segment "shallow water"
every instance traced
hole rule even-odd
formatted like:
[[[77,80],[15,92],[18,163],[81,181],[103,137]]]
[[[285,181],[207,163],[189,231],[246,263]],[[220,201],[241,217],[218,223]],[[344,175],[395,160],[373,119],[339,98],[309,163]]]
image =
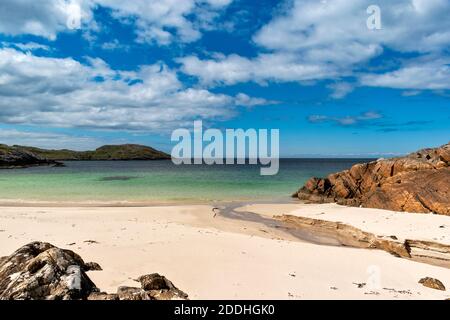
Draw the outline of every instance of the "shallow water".
[[[281,159],[280,164],[280,173],[275,176],[260,176],[260,166],[246,165],[218,166],[196,165],[175,166],[171,161],[136,161],[114,162],[97,161],[87,162],[65,162],[66,168],[40,167],[0,171],[0,199],[7,200],[74,202],[99,201],[112,202],[122,201],[133,202],[153,202],[214,201],[277,200],[286,199],[312,176],[326,176],[331,173],[350,168],[353,164],[369,161],[366,159]]]

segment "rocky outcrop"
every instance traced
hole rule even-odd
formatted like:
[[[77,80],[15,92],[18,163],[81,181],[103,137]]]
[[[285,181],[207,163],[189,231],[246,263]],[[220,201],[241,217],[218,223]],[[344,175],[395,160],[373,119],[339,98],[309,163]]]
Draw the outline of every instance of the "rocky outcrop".
[[[434,278],[427,277],[420,280],[419,283],[426,287],[438,290],[445,291],[446,291],[446,289],[443,283],[439,280]]]
[[[312,178],[293,196],[306,201],[316,203],[335,202],[342,205],[357,206],[390,210],[423,213],[435,213],[445,215],[450,215],[450,143],[439,148],[433,149],[425,149],[401,158],[385,159],[363,164],[354,165],[351,169],[330,175],[326,178]]]
[[[120,287],[116,294],[101,293],[85,272],[102,269],[97,263],[85,263],[80,256],[71,251],[58,248],[48,243],[36,242],[27,245],[14,252],[11,256],[0,258],[0,300],[156,300],[187,299],[188,295],[179,290],[166,278],[157,274],[142,276],[138,280],[141,284],[141,288]]]
[[[152,274],[139,277],[138,280],[141,284],[142,289],[148,293],[153,299],[160,300],[185,299],[189,296],[174,286],[174,284],[165,277],[158,274]]]
[[[188,295],[175,287],[173,283],[163,276],[156,274],[151,274],[137,278],[141,285],[141,288],[131,287],[119,287],[116,294],[98,293],[94,292],[87,298],[90,300],[184,300],[188,298]]]
[[[92,292],[97,291],[95,285],[85,273],[88,269],[81,257],[71,251],[59,249],[47,243],[35,242],[22,247],[10,256],[2,259],[0,266],[0,300],[55,300],[84,299]]]
[[[61,166],[62,164],[58,162],[41,157],[29,151],[19,147],[11,147],[4,145],[0,145],[0,169],[20,168],[24,168],[26,167],[44,165]]]
[[[434,242],[405,239],[401,240],[394,236],[380,236],[343,223],[288,215],[276,216],[273,219],[283,222],[285,227],[295,236],[296,229],[304,235],[308,233],[312,237],[319,237],[328,244],[335,245],[342,245],[355,248],[376,249],[385,251],[399,257],[413,260],[443,267],[450,268],[450,245],[447,245]]]

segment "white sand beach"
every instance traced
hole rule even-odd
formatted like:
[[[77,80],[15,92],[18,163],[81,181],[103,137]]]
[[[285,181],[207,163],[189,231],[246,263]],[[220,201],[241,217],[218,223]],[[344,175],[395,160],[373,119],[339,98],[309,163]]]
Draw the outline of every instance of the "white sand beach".
[[[269,217],[286,214],[302,217],[345,223],[366,231],[382,236],[390,236],[394,235],[400,239],[409,239],[429,241],[435,241],[444,244],[450,244],[450,217],[442,215],[430,214],[420,214],[390,211],[386,210],[363,208],[347,207],[332,203],[328,204],[255,204],[243,206],[236,210],[243,212],[248,211]]]
[[[0,256],[9,255],[23,245],[33,241],[44,241],[77,252],[86,262],[95,261],[102,265],[103,271],[93,271],[88,274],[100,289],[111,293],[115,292],[118,286],[127,285],[136,286],[134,279],[141,275],[157,272],[167,277],[179,288],[189,294],[191,299],[450,299],[450,269],[411,261],[395,257],[383,251],[321,245],[303,242],[282,230],[261,223],[224,218],[211,205],[153,206],[155,207],[32,207],[8,206],[0,208]],[[389,212],[380,210],[341,207],[336,205],[270,204],[254,204],[235,209],[235,211],[249,211],[268,217],[284,214],[313,217],[318,219],[344,222],[370,232],[402,238],[436,241],[445,244],[449,243],[450,217]],[[446,285],[448,291],[440,291],[424,287],[417,282],[424,277],[437,278]]]

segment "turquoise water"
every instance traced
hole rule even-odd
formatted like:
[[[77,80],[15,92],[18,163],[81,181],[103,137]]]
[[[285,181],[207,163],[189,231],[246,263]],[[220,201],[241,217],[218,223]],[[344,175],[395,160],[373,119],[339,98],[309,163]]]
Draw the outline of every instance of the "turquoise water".
[[[259,166],[242,165],[228,166],[174,166],[171,161],[88,162],[66,162],[64,168],[41,167],[0,171],[0,199],[5,200],[74,202],[94,201],[117,202],[115,201],[156,202],[249,200],[275,200],[286,199],[304,183],[310,176],[325,176],[330,173],[349,168],[353,164],[367,161],[362,159],[282,159],[280,163],[280,173],[275,176],[260,176]]]

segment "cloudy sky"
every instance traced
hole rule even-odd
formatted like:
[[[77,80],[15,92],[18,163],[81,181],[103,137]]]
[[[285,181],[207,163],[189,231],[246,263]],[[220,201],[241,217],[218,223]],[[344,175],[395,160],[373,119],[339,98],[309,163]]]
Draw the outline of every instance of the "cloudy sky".
[[[90,149],[108,143],[140,143],[171,151],[170,134],[173,129],[192,126],[192,120],[202,119],[207,126],[218,128],[280,128],[282,156],[369,156],[405,153],[421,147],[444,144],[450,139],[450,1],[446,0],[194,0],[1,0],[0,5],[0,143],[33,145],[50,148]],[[369,29],[367,7],[377,5],[381,10],[381,29]]]

